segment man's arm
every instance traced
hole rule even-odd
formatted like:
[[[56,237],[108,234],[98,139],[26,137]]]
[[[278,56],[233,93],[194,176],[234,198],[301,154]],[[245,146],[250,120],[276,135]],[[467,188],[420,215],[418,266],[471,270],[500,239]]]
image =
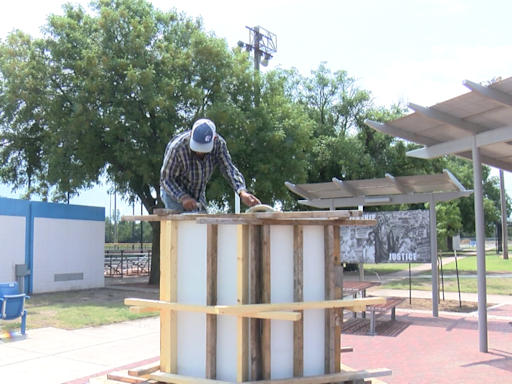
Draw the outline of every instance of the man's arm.
[[[175,201],[182,202],[183,198],[187,197],[187,193],[182,189],[176,181],[179,175],[182,164],[177,148],[171,147],[166,151],[163,164],[161,171],[161,185],[171,196]]]
[[[215,140],[219,140],[220,150],[218,156],[218,160],[219,168],[221,172],[235,192],[237,193],[244,204],[250,207],[262,203],[255,196],[247,192],[244,177],[238,169],[233,163],[226,144],[225,140],[219,136]]]

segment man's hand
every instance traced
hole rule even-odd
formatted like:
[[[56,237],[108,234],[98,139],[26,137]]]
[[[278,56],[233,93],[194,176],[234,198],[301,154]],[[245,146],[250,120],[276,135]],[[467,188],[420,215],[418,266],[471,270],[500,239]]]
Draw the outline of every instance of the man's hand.
[[[258,204],[261,204],[260,200],[253,195],[245,191],[242,191],[239,196],[243,203],[248,206],[251,207]]]
[[[189,196],[185,196],[182,200],[181,202],[184,208],[188,211],[192,211],[197,209],[199,205],[199,203],[193,198]]]

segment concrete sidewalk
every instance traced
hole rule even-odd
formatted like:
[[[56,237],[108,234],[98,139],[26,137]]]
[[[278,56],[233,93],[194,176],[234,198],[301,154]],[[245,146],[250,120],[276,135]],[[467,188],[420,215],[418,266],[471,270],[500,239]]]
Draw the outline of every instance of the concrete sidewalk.
[[[404,297],[408,298],[410,295],[409,290],[378,289],[380,287],[375,287],[367,292],[373,296],[396,297]],[[487,304],[512,304],[512,296],[498,295],[487,295]],[[411,297],[416,298],[432,299],[432,291],[411,290]],[[461,301],[466,302],[478,302],[478,293],[467,293],[461,292]],[[444,299],[448,300],[459,301],[459,292],[444,292]],[[443,293],[440,291],[441,298],[443,298]]]
[[[46,328],[29,330],[26,336],[17,335],[0,341],[0,382],[5,383],[19,383],[56,384],[67,383],[80,384],[89,382],[88,376],[98,376],[102,373],[110,372],[134,363],[137,367],[158,360],[160,339],[159,318],[155,317],[104,326],[69,331],[55,328]]]
[[[155,317],[104,326],[69,331],[53,328],[28,330],[27,335],[0,339],[0,378],[1,383],[76,384],[89,384],[89,378],[99,377],[118,370],[139,367],[159,360],[160,328],[159,318]],[[409,290],[383,290],[376,287],[368,292],[375,296],[396,296],[409,297]],[[487,303],[505,306],[512,304],[512,296],[487,295]],[[114,289],[135,289],[128,286],[130,279],[119,279],[115,281],[107,279],[107,287]],[[431,298],[431,291],[411,291],[413,298]],[[462,301],[477,301],[477,294],[462,293]],[[493,311],[489,310],[489,318],[502,322],[511,321],[506,317],[494,316]],[[445,292],[446,300],[458,300],[458,293]],[[347,280],[358,280],[358,275],[346,275]],[[473,315],[458,313],[457,317],[469,318]],[[141,290],[154,288],[136,287]],[[417,266],[414,273],[419,273]],[[507,316],[512,312],[508,311]]]

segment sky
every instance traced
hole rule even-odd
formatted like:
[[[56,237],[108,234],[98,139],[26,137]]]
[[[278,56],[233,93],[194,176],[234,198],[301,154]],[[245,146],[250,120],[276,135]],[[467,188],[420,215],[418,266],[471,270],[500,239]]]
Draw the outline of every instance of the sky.
[[[239,40],[249,42],[249,27],[260,26],[277,35],[277,50],[267,68],[296,68],[304,75],[308,75],[323,62],[333,71],[344,70],[364,89],[371,91],[377,105],[388,106],[399,101],[410,102],[427,107],[469,92],[461,83],[467,79],[478,83],[498,77],[507,78],[512,76],[512,41],[510,37],[510,15],[512,11],[512,1],[506,0],[292,0],[261,0],[254,2],[235,0],[151,0],[153,6],[165,12],[173,8],[192,17],[202,17],[206,30],[226,40],[229,46],[235,46]],[[4,39],[11,30],[19,29],[34,36],[39,36],[39,28],[44,25],[49,14],[62,14],[61,6],[67,1],[57,0],[1,0],[0,5],[0,39]],[[98,187],[71,199],[72,204],[103,206],[108,214],[113,208],[113,197],[108,194],[106,187]],[[115,206],[124,214],[132,214],[133,208],[118,198]],[[0,197],[18,197],[20,192],[12,194],[9,187],[0,185]],[[512,175],[505,171],[505,186],[508,195],[512,197]],[[70,1],[87,7],[90,1]],[[492,175],[498,175],[498,171],[493,169]]]

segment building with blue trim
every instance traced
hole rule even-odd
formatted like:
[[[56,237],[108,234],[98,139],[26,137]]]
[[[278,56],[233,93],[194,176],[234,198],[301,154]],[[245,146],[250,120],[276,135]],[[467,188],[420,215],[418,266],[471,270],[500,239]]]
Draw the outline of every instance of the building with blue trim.
[[[101,207],[94,207],[0,198],[0,278],[0,282],[19,281],[27,293],[40,293],[104,287],[104,255],[105,209]]]

